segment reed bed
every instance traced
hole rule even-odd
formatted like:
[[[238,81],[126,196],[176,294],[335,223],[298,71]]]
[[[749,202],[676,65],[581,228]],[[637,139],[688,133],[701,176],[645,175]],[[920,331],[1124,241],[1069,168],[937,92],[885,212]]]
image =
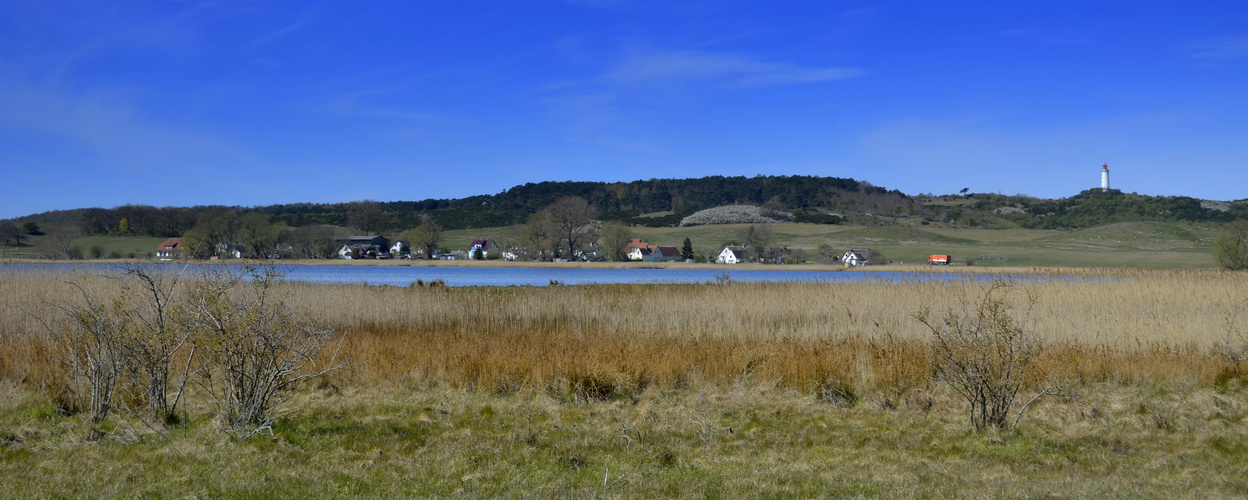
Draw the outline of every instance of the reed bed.
[[[287,283],[279,287],[287,304],[304,318],[334,324],[346,335],[341,349],[354,368],[335,375],[335,383],[359,382],[466,388],[505,393],[533,386],[579,397],[607,397],[657,384],[674,386],[763,382],[810,390],[833,385],[860,392],[924,387],[932,382],[927,330],[913,316],[920,308],[968,310],[988,286],[982,278],[946,281],[914,280],[904,281],[872,280],[856,283],[739,283],[692,285],[606,285],[531,287],[388,287]],[[1006,299],[1048,345],[1037,376],[1060,374],[1088,382],[1209,384],[1238,372],[1212,351],[1212,346],[1248,331],[1248,274],[1209,271],[1116,271],[1111,278],[1072,272],[1057,278],[1015,277]],[[114,279],[84,271],[35,271],[0,274],[0,378],[33,388],[55,386],[62,372],[47,332],[60,312],[57,305],[80,299],[81,290],[99,297],[118,292]]]

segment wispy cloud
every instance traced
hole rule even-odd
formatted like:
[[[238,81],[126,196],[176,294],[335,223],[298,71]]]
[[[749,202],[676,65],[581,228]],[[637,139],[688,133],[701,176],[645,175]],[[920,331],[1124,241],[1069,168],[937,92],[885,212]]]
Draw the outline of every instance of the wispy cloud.
[[[1248,36],[1224,36],[1199,41],[1189,44],[1192,58],[1209,61],[1226,61],[1242,59],[1248,59]]]
[[[317,111],[328,114],[411,121],[437,123],[452,123],[456,120],[440,115],[376,105],[365,103],[367,97],[398,92],[404,89],[396,88],[361,91],[345,94],[323,106],[319,107]]]
[[[789,64],[762,61],[738,54],[719,54],[696,51],[676,51],[633,55],[626,58],[603,76],[603,80],[624,84],[676,84],[700,81],[717,81],[745,87],[819,82],[840,80],[862,76],[866,72],[850,68],[808,68]]]
[[[153,173],[176,166],[189,168],[211,158],[245,159],[248,155],[233,145],[205,134],[184,130],[174,125],[159,122],[146,115],[123,94],[116,92],[97,91],[88,93],[72,93],[53,88],[22,83],[10,78],[0,82],[0,127],[69,138],[79,142],[120,170],[135,173]]]
[[[253,41],[251,45],[254,48],[288,36],[296,32],[311,22],[316,16],[315,10],[309,10],[302,15],[297,19],[289,24],[279,29],[269,33]]]
[[[634,123],[635,119],[622,104],[618,96],[608,93],[560,96],[549,100],[552,117],[563,124],[564,139],[571,142],[593,144],[634,152],[655,152],[660,148],[649,139],[637,138]]]

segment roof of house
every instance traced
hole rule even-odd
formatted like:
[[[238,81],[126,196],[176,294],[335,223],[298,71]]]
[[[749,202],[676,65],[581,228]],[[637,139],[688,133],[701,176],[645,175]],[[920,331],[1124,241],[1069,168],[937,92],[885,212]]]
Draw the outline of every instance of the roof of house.
[[[734,256],[738,259],[742,259],[744,255],[745,251],[745,246],[735,246],[731,245],[725,247],[725,250],[732,252]]]
[[[167,239],[158,246],[158,250],[172,250],[176,249],[180,244],[180,238],[172,237]]]
[[[666,258],[679,257],[680,253],[679,249],[675,247],[657,247],[658,252]]]
[[[659,247],[658,246],[639,239],[634,239],[624,248],[628,249],[637,248],[647,249],[652,251]]]

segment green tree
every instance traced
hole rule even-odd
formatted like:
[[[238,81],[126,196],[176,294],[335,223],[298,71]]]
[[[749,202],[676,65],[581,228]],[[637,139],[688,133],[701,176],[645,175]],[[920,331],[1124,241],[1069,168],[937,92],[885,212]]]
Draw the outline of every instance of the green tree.
[[[693,260],[695,255],[693,247],[690,238],[686,237],[683,242],[681,250],[681,257],[682,261],[688,261]]]
[[[121,235],[131,235],[131,228],[130,223],[128,218],[122,218],[119,223],[119,231]]]
[[[613,261],[623,261],[628,259],[625,253],[627,246],[635,236],[631,227],[619,221],[612,221],[604,224],[600,237],[599,244],[603,251],[606,258]]]
[[[208,209],[201,213],[194,227],[183,235],[182,239],[196,258],[202,259],[223,254],[228,255],[230,247],[237,242],[239,219],[238,214],[230,210]]]
[[[270,223],[269,216],[258,212],[252,212],[246,214],[239,219],[238,242],[247,248],[247,256],[253,258],[263,258],[275,252],[280,233],[277,228]]]
[[[1224,233],[1219,236],[1214,246],[1214,253],[1215,259],[1219,265],[1226,269],[1235,270],[1241,270],[1248,269],[1248,221],[1239,220],[1228,224]]]
[[[33,221],[30,221],[23,224],[23,228],[28,235],[37,236],[45,235],[44,234],[37,223]]]

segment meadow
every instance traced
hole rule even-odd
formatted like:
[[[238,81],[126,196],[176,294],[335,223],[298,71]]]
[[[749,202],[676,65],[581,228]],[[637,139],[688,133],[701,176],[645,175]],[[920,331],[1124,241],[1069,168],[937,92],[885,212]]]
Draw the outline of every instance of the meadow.
[[[1059,379],[1069,390],[1031,406],[1016,431],[973,432],[967,422],[965,403],[934,375],[930,331],[915,318],[919,310],[969,312],[989,286],[982,282],[750,283],[473,288],[282,284],[276,291],[297,316],[337,327],[349,366],[293,392],[269,433],[246,437],[220,430],[207,395],[190,386],[182,420],[152,429],[124,412],[92,425],[65,405],[64,365],[46,330],[82,290],[102,297],[116,292],[114,280],[82,273],[11,272],[0,278],[0,471],[6,496],[604,496],[809,497],[832,496],[1240,496],[1248,494],[1248,406],[1241,368],[1214,348],[1245,336],[1248,321],[1248,274],[1212,271],[1116,270],[1109,273],[1069,269],[1063,278],[1016,280],[999,295],[1022,325],[1044,342],[1015,408]]]

